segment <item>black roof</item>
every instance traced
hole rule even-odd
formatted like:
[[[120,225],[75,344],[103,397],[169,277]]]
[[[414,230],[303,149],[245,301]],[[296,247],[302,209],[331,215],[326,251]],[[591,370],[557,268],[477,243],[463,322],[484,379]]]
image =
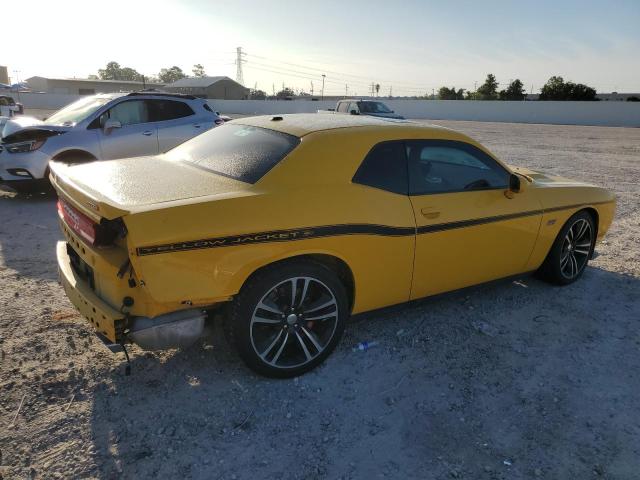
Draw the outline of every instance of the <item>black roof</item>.
[[[130,92],[127,96],[134,96],[149,95],[165,97],[170,97],[181,98],[190,100],[194,100],[198,97],[192,95],[176,93],[172,93],[164,92],[151,89],[145,90]]]

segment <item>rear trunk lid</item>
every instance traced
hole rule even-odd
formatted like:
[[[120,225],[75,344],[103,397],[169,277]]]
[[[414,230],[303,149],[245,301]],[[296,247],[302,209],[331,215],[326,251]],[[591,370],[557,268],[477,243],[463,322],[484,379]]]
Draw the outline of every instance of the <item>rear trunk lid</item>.
[[[186,163],[168,160],[160,156],[92,162],[80,165],[68,165],[52,162],[50,166],[52,183],[61,196],[95,220],[102,218],[109,220],[133,213],[165,207],[174,202],[181,202],[200,197],[215,197],[246,193],[251,185],[206,171]]]

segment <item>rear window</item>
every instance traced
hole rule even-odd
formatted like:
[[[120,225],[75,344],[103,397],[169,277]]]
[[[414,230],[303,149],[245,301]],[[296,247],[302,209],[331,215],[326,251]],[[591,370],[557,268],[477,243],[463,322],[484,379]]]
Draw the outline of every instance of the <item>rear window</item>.
[[[189,105],[184,102],[171,100],[161,100],[153,99],[147,101],[150,107],[150,113],[151,121],[166,121],[185,117],[193,115],[195,113]]]
[[[300,139],[294,136],[264,128],[235,124],[228,124],[215,128],[188,141],[168,152],[167,156],[170,160],[186,162],[206,170],[244,182],[253,184],[259,180],[299,144]]]

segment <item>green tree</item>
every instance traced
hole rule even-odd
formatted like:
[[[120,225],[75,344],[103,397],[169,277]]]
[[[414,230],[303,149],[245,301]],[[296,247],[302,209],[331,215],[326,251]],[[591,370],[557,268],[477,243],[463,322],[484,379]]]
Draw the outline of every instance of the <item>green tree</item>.
[[[136,81],[141,81],[143,76],[134,69],[129,67],[125,67],[121,69],[120,73],[119,80]]]
[[[568,92],[564,80],[561,76],[552,76],[541,89],[539,97],[539,100],[566,100]]]
[[[379,96],[380,84],[376,84],[375,86],[376,96]]]
[[[464,99],[467,100],[480,100],[482,99],[480,93],[476,92],[478,91],[473,92],[471,91],[467,91]]]
[[[159,72],[158,77],[161,83],[168,84],[176,82],[176,81],[186,77],[186,76],[180,67],[176,66],[173,66],[168,69],[164,68]]]
[[[526,95],[523,83],[518,79],[514,79],[509,85],[506,90],[501,90],[499,96],[500,100],[521,101],[525,99]]]
[[[105,69],[99,69],[98,74],[99,78],[105,80],[112,80],[135,81],[141,81],[142,75],[132,68],[128,67],[121,67],[116,61],[111,61],[106,65]]]
[[[552,76],[542,88],[540,92],[539,100],[546,101],[550,100],[561,101],[573,100],[574,101],[596,101],[596,90],[583,84],[576,84],[572,82],[565,82],[561,76]]]
[[[438,94],[438,98],[441,100],[460,100],[464,99],[464,89],[455,90],[455,87],[449,88],[443,86],[439,89]]]
[[[100,69],[98,72],[100,79],[107,80],[119,80],[121,69],[120,65],[116,61],[111,61],[106,65],[105,69]]]
[[[596,95],[597,93],[595,89],[587,86],[583,84],[575,84],[571,82],[568,82],[569,88],[569,100],[578,101],[597,101]]]
[[[204,68],[201,64],[195,64],[193,67],[192,72],[195,77],[205,77],[206,75]]]
[[[251,89],[250,92],[250,99],[262,100],[266,99],[267,95],[265,91],[258,89]]]
[[[276,97],[279,99],[284,99],[288,97],[292,97],[295,96],[295,92],[291,89],[287,87],[286,87],[276,93]]]
[[[492,74],[488,74],[484,84],[479,87],[477,91],[479,95],[481,100],[494,100],[498,98],[498,92],[497,94],[498,84],[496,77]]]

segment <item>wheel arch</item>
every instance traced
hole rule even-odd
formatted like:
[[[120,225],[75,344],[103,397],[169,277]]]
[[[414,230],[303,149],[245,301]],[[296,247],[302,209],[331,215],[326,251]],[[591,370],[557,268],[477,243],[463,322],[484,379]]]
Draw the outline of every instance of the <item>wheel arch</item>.
[[[57,154],[52,157],[52,161],[67,162],[75,158],[80,158],[84,161],[92,161],[97,160],[97,157],[89,151],[77,148],[72,148],[57,153]]]
[[[592,207],[587,207],[583,209],[580,211],[585,211],[591,216],[594,223],[595,229],[595,236],[594,238],[598,239],[599,221],[599,214],[596,208]]]
[[[349,304],[349,312],[354,308],[356,289],[355,278],[352,269],[344,259],[332,253],[322,252],[298,252],[288,256],[266,263],[255,269],[243,280],[241,288],[255,276],[267,268],[270,268],[276,265],[281,265],[298,261],[308,261],[323,265],[335,273],[342,284],[345,288]]]

